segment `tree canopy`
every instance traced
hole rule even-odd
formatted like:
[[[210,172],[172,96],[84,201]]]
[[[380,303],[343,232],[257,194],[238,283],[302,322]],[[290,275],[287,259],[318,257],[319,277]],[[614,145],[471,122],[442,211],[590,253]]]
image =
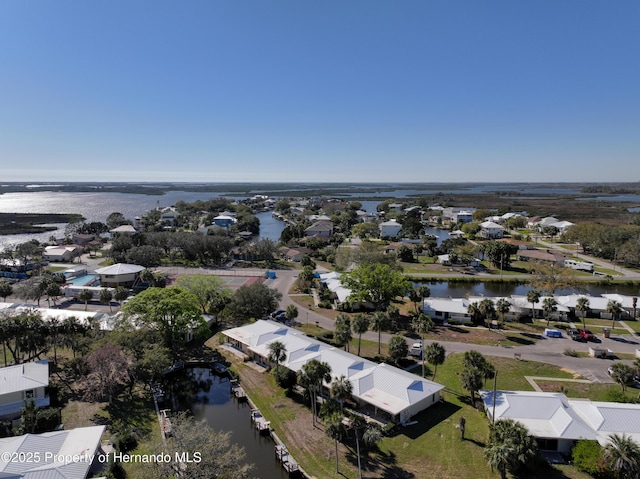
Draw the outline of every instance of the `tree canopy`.
[[[381,310],[395,298],[399,296],[405,296],[411,288],[411,283],[400,271],[385,264],[370,263],[357,266],[353,271],[343,274],[340,279],[343,285],[351,290],[350,301],[355,302],[369,303],[373,305],[376,310]]]

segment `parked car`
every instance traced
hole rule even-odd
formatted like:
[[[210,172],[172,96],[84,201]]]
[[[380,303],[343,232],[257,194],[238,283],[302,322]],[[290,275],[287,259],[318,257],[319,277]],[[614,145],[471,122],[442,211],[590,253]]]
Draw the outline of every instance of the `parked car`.
[[[580,329],[579,332],[581,337],[586,341],[597,341],[596,337],[590,330],[586,329]]]
[[[572,340],[577,341],[582,341],[583,339],[578,329],[569,329],[568,331],[568,335]]]
[[[413,343],[409,349],[409,355],[411,356],[420,358],[422,355],[422,343],[420,342],[416,342],[418,343]]]
[[[280,309],[279,310],[273,311],[270,315],[271,318],[275,320],[280,320],[284,319],[285,311]]]

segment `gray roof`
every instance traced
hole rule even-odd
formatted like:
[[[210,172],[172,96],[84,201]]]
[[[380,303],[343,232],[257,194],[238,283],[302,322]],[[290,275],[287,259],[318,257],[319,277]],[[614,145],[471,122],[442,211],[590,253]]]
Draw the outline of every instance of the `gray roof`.
[[[145,268],[142,266],[130,264],[119,263],[117,264],[98,269],[94,272],[101,275],[120,275],[136,273],[143,271]]]
[[[49,385],[49,366],[47,361],[38,361],[0,368],[0,396],[6,394],[34,389],[41,387],[45,387]]]
[[[105,426],[94,426],[61,431],[57,431],[39,434],[28,434],[20,436],[0,439],[0,478],[41,479],[85,479],[92,463],[93,456],[98,449]],[[24,461],[7,461],[3,459],[2,452],[35,457],[39,457],[37,461],[30,462]]]

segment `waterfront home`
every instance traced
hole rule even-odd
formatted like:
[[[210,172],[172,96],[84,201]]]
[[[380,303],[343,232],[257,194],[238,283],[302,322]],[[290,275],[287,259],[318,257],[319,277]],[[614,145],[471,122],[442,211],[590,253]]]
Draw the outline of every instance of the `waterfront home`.
[[[494,392],[485,390],[479,393],[483,401],[488,416],[490,420],[511,419],[520,423],[528,429],[529,433],[535,437],[541,450],[569,453],[575,441],[582,439],[597,440],[602,446],[606,446],[612,434],[625,435],[640,444],[640,404],[609,402],[599,402],[586,399],[569,399],[562,393],[519,391],[496,391],[494,400]]]
[[[134,226],[127,224],[116,227],[108,231],[114,236],[121,235],[125,235],[132,236],[138,233],[138,231]]]
[[[380,236],[382,238],[393,238],[397,237],[400,232],[402,228],[402,224],[398,222],[394,219],[386,221],[379,224]]]
[[[282,365],[295,372],[300,371],[305,364],[313,359],[328,363],[331,368],[331,380],[344,375],[351,383],[353,387],[352,397],[361,411],[380,420],[398,423],[405,423],[418,413],[439,402],[440,394],[444,386],[386,364],[378,364],[307,336],[302,332],[271,320],[260,320],[251,324],[223,331],[228,345],[240,351],[253,360],[268,366],[269,344],[279,340],[285,347],[287,354]],[[328,393],[330,382],[324,384],[324,396]]]
[[[227,229],[232,226],[238,221],[235,217],[229,215],[225,215],[221,214],[213,218],[213,224],[216,226]]]
[[[47,390],[49,383],[49,366],[48,361],[44,360],[21,364],[0,368],[0,417],[6,419],[12,419],[20,416],[22,408],[26,405],[26,401],[33,400],[37,407],[45,407],[50,405],[50,399]]]
[[[77,256],[82,252],[82,248],[74,245],[67,245],[63,246],[46,246],[42,256],[44,261],[55,262],[69,262],[73,261],[73,258]]]
[[[466,298],[426,298],[422,309],[424,314],[430,317],[435,321],[444,323],[448,323],[449,321],[461,323],[471,323],[472,319],[467,310],[470,300]]]
[[[35,434],[27,434],[20,436],[0,438],[0,477],[11,479],[39,479],[62,478],[85,479],[102,468],[105,460],[99,460],[99,456],[105,457],[100,447],[100,442],[106,426],[93,426]],[[17,460],[13,458],[25,458],[25,460]]]

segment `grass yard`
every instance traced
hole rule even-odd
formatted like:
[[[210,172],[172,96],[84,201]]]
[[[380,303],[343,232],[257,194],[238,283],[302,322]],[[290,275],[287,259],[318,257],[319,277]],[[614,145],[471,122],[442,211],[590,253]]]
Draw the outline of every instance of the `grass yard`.
[[[489,434],[489,424],[483,412],[471,406],[469,394],[462,389],[459,376],[462,366],[463,354],[451,354],[438,369],[435,380],[446,387],[442,394],[444,400],[414,417],[415,424],[400,428],[383,438],[375,451],[363,452],[363,478],[434,478],[452,479],[459,478],[490,479],[499,477],[498,471],[492,472],[484,460],[483,453]],[[335,473],[334,442],[326,436],[322,422],[314,428],[308,405],[293,397],[287,397],[282,389],[278,387],[270,374],[258,372],[230,357],[239,375],[243,386],[256,405],[269,420],[296,460],[314,477],[332,479],[357,477],[356,454],[352,447],[339,444],[340,473]],[[523,376],[538,376],[574,379],[573,373],[551,365],[530,361],[519,361],[507,358],[487,357],[498,371],[497,384],[499,389],[533,390],[531,386]],[[586,475],[580,473],[570,466],[545,466],[543,471],[539,470],[522,478],[546,476],[550,479],[588,479]],[[597,399],[606,394],[598,390],[571,384],[567,388],[576,397],[583,393]],[[377,342],[363,341],[362,348],[363,355],[369,355],[371,350],[377,353]],[[462,441],[458,427],[461,416],[466,420],[466,438]],[[323,332],[321,328],[311,325],[302,329],[311,334]],[[433,373],[427,364],[427,378]],[[416,363],[415,372],[420,374],[420,365]],[[351,347],[354,352],[357,348],[357,340]],[[563,383],[553,383],[554,388]]]

